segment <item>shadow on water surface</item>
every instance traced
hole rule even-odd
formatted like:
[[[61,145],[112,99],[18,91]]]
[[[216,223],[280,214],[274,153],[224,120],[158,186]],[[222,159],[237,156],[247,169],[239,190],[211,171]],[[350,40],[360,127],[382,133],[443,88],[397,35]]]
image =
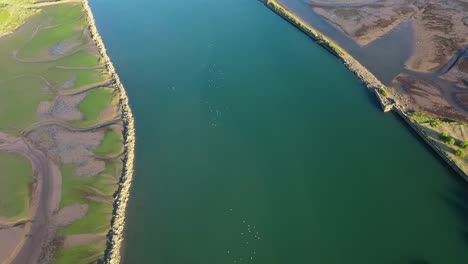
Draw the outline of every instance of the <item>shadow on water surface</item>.
[[[461,226],[460,225],[460,229],[461,235],[463,240],[468,247],[468,191],[468,183],[459,177],[454,177],[455,184],[450,194],[442,195],[442,198],[445,202],[455,213],[459,217]]]

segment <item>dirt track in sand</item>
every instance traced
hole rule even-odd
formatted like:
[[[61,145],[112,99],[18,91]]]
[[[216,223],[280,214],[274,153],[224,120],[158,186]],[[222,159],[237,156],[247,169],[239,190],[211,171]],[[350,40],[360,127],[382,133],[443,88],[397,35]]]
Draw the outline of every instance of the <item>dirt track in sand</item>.
[[[41,255],[41,251],[50,236],[48,227],[52,216],[59,206],[61,191],[61,175],[58,168],[42,151],[35,149],[27,139],[14,137],[0,132],[0,151],[14,153],[25,157],[31,161],[33,169],[34,181],[32,193],[32,204],[30,208],[30,216],[32,222],[25,223],[23,229],[24,237],[21,241],[5,260],[0,259],[1,263],[16,263],[20,264],[35,263],[40,263]],[[12,240],[11,243],[15,243],[18,241]]]
[[[73,132],[82,132],[91,131],[112,125],[120,122],[120,118],[85,128],[75,128],[65,123],[58,121],[46,121],[38,124],[23,133],[23,137],[17,137],[4,133],[0,132],[0,152],[14,153],[25,157],[32,162],[34,180],[31,199],[32,203],[28,213],[31,220],[15,224],[7,224],[1,225],[0,239],[5,245],[6,250],[0,251],[0,263],[11,264],[24,264],[49,263],[52,257],[55,235],[57,228],[63,225],[61,218],[66,219],[70,218],[75,220],[84,216],[87,212],[74,216],[77,210],[68,211],[63,209],[59,211],[59,206],[61,195],[61,174],[59,169],[48,155],[33,144],[27,136],[31,132],[38,128],[56,125]]]

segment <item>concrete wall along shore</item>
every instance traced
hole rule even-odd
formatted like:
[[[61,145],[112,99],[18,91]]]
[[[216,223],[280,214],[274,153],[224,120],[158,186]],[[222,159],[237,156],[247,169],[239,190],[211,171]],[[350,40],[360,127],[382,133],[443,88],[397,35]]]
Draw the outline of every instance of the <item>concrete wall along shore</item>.
[[[416,133],[439,155],[447,164],[465,180],[468,182],[468,175],[461,169],[459,167],[442,149],[433,142],[419,126],[410,119],[400,107],[396,106],[394,108],[393,106],[393,111],[397,113],[409,126],[413,128]]]
[[[388,92],[388,89],[366,68],[353,57],[317,30],[280,4],[275,0],[263,0],[264,4],[276,13],[309,36],[319,44],[324,47],[341,60],[346,65],[348,69],[352,71],[367,87],[373,91],[383,111],[388,112],[394,110],[408,125],[414,129],[417,134],[423,138],[440,157],[464,179],[468,181],[468,175],[461,169],[456,164],[453,160],[448,157],[446,153],[437,146],[424,132],[421,128],[411,120],[401,108],[392,98],[383,95],[379,93],[379,89],[383,89]]]
[[[116,264],[121,262],[121,250],[123,239],[125,223],[125,217],[127,204],[129,197],[132,182],[134,167],[135,132],[134,118],[130,106],[126,91],[108,55],[101,37],[98,32],[93,14],[89,5],[88,0],[82,0],[84,10],[86,14],[88,22],[90,34],[104,60],[107,69],[112,78],[115,87],[119,93],[120,97],[120,105],[121,113],[124,125],[124,143],[125,149],[123,163],[124,161],[119,187],[115,195],[114,208],[111,224],[111,229],[108,234],[108,239],[104,262],[110,264]]]

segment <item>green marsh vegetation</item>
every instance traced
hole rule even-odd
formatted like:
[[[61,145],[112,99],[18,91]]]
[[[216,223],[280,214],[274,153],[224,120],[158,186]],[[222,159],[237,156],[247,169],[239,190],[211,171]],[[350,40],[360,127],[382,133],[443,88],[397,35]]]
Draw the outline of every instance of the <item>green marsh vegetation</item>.
[[[64,3],[41,8],[24,8],[33,4],[33,0],[0,0],[0,37],[4,33],[10,32],[24,24],[19,30],[4,37],[0,50],[0,131],[20,136],[22,131],[46,121],[62,122],[73,128],[81,128],[98,124],[118,116],[117,108],[119,101],[119,96],[113,88],[108,87],[111,79],[96,48],[87,31],[87,22],[80,3]],[[113,196],[117,189],[122,165],[118,155],[121,154],[123,137],[117,128],[104,128],[96,132],[102,132],[102,141],[89,150],[94,157],[105,162],[105,170],[94,176],[84,177],[76,174],[78,164],[63,164],[59,161],[53,160],[61,168],[62,182],[60,208],[78,204],[85,204],[89,207],[86,215],[58,231],[57,236],[62,239],[74,234],[90,234],[102,236],[108,232],[113,208]],[[26,218],[31,197],[32,169],[30,161],[20,156],[0,153],[0,165],[5,176],[0,178],[0,217]],[[98,241],[68,248],[59,247],[52,263],[88,263],[96,261],[103,253],[105,246],[105,238]],[[82,113],[83,119],[79,120],[52,118],[49,114],[59,95],[79,93],[86,90],[83,100],[74,105],[64,107],[65,110],[71,107]],[[51,108],[45,112],[45,116],[39,114],[41,106],[47,105]]]
[[[77,176],[75,172],[77,166],[69,165],[64,165],[61,170],[62,174],[62,196],[60,204],[60,208],[77,204],[86,204],[88,208],[86,216],[61,229],[58,234],[61,238],[69,235],[86,234],[105,235],[108,230],[113,208],[112,205],[113,199],[113,195],[117,189],[118,174],[120,163],[109,161],[106,166],[106,169],[97,176],[89,177]],[[93,244],[67,248],[61,248],[56,254],[56,263],[87,263],[82,258],[95,260],[101,255],[104,248],[102,243]],[[76,256],[81,256],[77,261]],[[76,260],[73,262],[66,262],[71,260]]]
[[[87,42],[83,32],[85,25],[85,18],[80,18],[82,19],[40,30],[32,40],[19,50],[18,57],[24,60],[33,61],[63,57],[64,53],[76,51],[77,47],[82,48]]]
[[[460,142],[460,147],[466,150],[468,149],[468,141],[464,141]]]
[[[381,87],[379,87],[378,90],[379,93],[383,96],[387,97],[388,95],[387,91],[383,88]]]
[[[99,155],[114,155],[120,153],[122,149],[120,145],[117,143],[122,142],[123,138],[121,134],[116,132],[112,130],[109,130],[105,135],[104,139],[101,143],[97,148],[95,152]]]
[[[81,263],[94,263],[102,256],[102,251],[98,249],[105,247],[105,241],[100,241],[102,242],[97,242],[64,249],[60,251],[52,262],[52,264],[60,264]]]
[[[23,24],[28,17],[33,14],[38,11],[30,8],[26,8],[26,6],[32,4],[33,0],[0,0],[0,36],[10,33]]]
[[[10,218],[15,218],[17,219],[26,218],[30,199],[30,191],[32,183],[32,167],[30,161],[23,157],[14,154],[0,153],[0,167],[2,170],[2,175],[0,178],[0,216]]]
[[[446,144],[450,145],[454,145],[456,142],[457,141],[446,132],[442,132],[440,135],[440,137]]]
[[[77,122],[74,122],[75,125],[79,127],[89,126],[97,123],[104,120],[99,116],[110,106],[118,104],[118,97],[115,90],[111,88],[99,88],[90,91],[82,101],[79,106],[79,110],[83,113],[83,119]]]
[[[22,78],[13,79],[0,83],[0,129],[11,128],[16,128],[23,129],[37,120],[36,115],[37,109],[40,102],[51,100],[54,96],[44,91],[44,84],[42,80],[33,76],[27,76]]]
[[[461,158],[465,158],[466,154],[463,150],[459,149],[458,148],[455,152],[455,155]]]
[[[438,128],[441,124],[443,121],[440,119],[426,114],[421,112],[417,112],[409,115],[411,119],[417,123],[422,124],[428,123],[431,127]]]
[[[44,72],[43,76],[49,80],[53,80],[54,81],[50,84],[55,87],[61,87],[63,92],[73,91],[95,85],[98,85],[105,82],[107,82],[111,79],[104,69],[89,69],[73,71],[59,68],[55,68]]]
[[[75,175],[76,166],[70,165],[64,165],[61,170],[62,174],[62,198],[60,204],[61,209],[66,206],[79,203],[83,204],[89,202],[88,196],[102,196],[102,198],[110,198],[116,190],[116,187],[105,183],[110,179],[113,180],[111,176],[115,174],[116,170],[116,165],[110,161],[106,166],[106,170],[97,176],[91,177],[84,177]]]

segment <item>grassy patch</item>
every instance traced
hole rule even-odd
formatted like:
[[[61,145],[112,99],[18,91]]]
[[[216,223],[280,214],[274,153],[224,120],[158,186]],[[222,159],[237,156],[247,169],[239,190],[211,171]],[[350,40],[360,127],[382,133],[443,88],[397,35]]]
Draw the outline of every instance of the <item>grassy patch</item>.
[[[378,91],[382,96],[387,97],[388,95],[387,91],[384,89],[384,88],[380,87],[379,86]]]
[[[100,88],[90,91],[80,104],[79,108],[83,115],[82,125],[91,123],[97,120],[97,118],[107,107],[111,105],[115,96],[115,91],[111,88]]]
[[[102,248],[106,245],[101,245],[105,242],[101,242],[97,243],[92,243],[87,245],[83,245],[75,247],[62,249],[57,253],[55,258],[52,262],[52,264],[68,264],[72,263],[77,264],[82,264],[95,263],[103,253]]]
[[[51,8],[46,8],[45,11],[52,21],[50,22],[54,25],[60,24],[68,22],[75,20],[81,16],[81,5],[77,4],[65,4],[61,5],[55,6]]]
[[[74,172],[75,168],[74,166],[67,165],[62,167],[62,194],[60,206],[62,208],[69,205],[78,204],[88,204],[88,212],[85,217],[60,230],[60,235],[65,235],[89,233],[102,233],[109,229],[110,225],[110,219],[113,208],[111,204],[97,202],[88,198],[91,196],[106,198],[111,198],[116,190],[117,186],[116,184],[109,184],[109,180],[114,179],[109,177],[109,174],[114,175],[116,174],[114,163],[108,163],[104,172],[97,176],[91,177],[82,177],[76,176]]]
[[[116,185],[108,184],[105,183],[105,174],[115,175],[115,169],[114,164],[110,163],[106,166],[106,170],[98,176],[92,177],[84,177],[76,176],[74,172],[75,168],[74,166],[68,165],[63,166],[61,171],[62,173],[62,195],[60,205],[61,209],[62,208],[69,205],[80,203],[81,204],[90,202],[87,197],[91,195],[103,195],[111,197],[115,191],[117,187]],[[97,194],[91,187],[95,188],[100,194]]]
[[[74,84],[66,89],[71,91],[80,88],[95,84],[100,83],[110,78],[106,71],[102,69],[84,70],[80,70],[58,69],[59,68],[49,70],[44,73],[44,77],[48,79],[54,87],[59,87],[69,80],[74,80]]]
[[[70,67],[91,67],[98,66],[102,65],[100,56],[94,53],[89,52],[84,50],[74,54],[71,56],[61,59],[58,64],[61,66]]]
[[[51,100],[51,95],[40,90],[45,86],[41,79],[32,77],[23,77],[8,82],[0,83],[0,128],[23,128],[34,122],[36,118],[37,107],[38,107],[40,101]]]
[[[0,0],[0,36],[8,33],[12,32],[20,26],[25,22],[26,18],[35,13],[37,10],[25,8],[26,5],[31,3],[31,0]]]
[[[110,227],[110,222],[112,211],[113,209],[111,205],[95,202],[89,202],[88,205],[88,211],[85,217],[76,221],[70,225],[59,231],[60,235],[67,235],[89,233],[102,233],[107,231]]]
[[[22,48],[18,55],[21,59],[43,59],[49,56],[53,56],[49,53],[49,49],[59,44],[64,43],[82,43],[83,39],[83,31],[85,22],[84,18],[76,21],[58,26],[42,30],[27,44]],[[77,47],[74,47],[73,50],[76,50]],[[56,56],[64,56],[60,54]]]
[[[5,9],[0,9],[0,24],[2,24],[6,23],[11,16],[9,11]]]
[[[109,130],[105,135],[104,139],[103,140],[100,145],[96,148],[95,153],[99,155],[112,155],[116,154],[120,152],[122,148],[122,144],[123,138],[121,134],[116,132],[112,130]]]
[[[27,23],[18,31],[3,38],[0,47],[0,132],[16,133],[38,121],[36,112],[40,102],[53,100],[54,94],[46,87],[48,83],[40,78],[45,77],[53,87],[58,87],[70,80],[76,79],[73,85],[67,90],[75,90],[106,81],[109,77],[105,69],[85,69],[104,66],[102,59],[92,41],[86,33],[86,21],[81,10],[81,3],[58,4],[38,9],[26,9],[24,5],[33,5],[34,0],[0,0],[0,36],[24,23],[26,17],[34,13],[38,15],[28,17]],[[87,215],[58,232],[62,235],[91,233],[102,234],[107,232],[110,226],[110,219],[112,211],[112,196],[118,187],[117,181],[122,164],[120,160],[106,160],[106,170],[96,177],[79,177],[74,174],[77,167],[60,164],[62,172],[62,188],[61,207],[76,204],[87,204],[89,208]],[[2,173],[0,180],[0,216],[14,217],[21,220],[28,211],[32,178],[31,166],[28,160],[19,157],[0,154],[0,166]],[[95,124],[99,115],[109,106],[118,102],[119,96],[112,88],[101,88],[87,94],[86,98],[80,106],[86,120],[81,123]],[[73,248],[59,249],[52,263],[94,263],[102,253],[105,246],[105,240]],[[112,146],[116,139],[115,135],[107,135],[101,147],[104,154],[113,152]],[[19,49],[18,58],[27,60],[48,61],[41,63],[24,63],[15,59],[12,54]],[[30,42],[31,37],[39,25],[44,26]],[[59,54],[70,54],[65,57]],[[63,43],[73,44],[68,46]]]
[[[417,123],[422,124],[427,123],[431,126],[435,128],[439,127],[442,122],[443,121],[435,117],[427,115],[427,114],[419,112],[417,112],[409,115],[412,120]]]
[[[26,216],[29,206],[30,195],[30,190],[32,182],[32,167],[30,161],[20,156],[13,154],[0,153],[0,167],[2,171],[0,179],[0,216],[12,217],[16,217],[20,218]]]

